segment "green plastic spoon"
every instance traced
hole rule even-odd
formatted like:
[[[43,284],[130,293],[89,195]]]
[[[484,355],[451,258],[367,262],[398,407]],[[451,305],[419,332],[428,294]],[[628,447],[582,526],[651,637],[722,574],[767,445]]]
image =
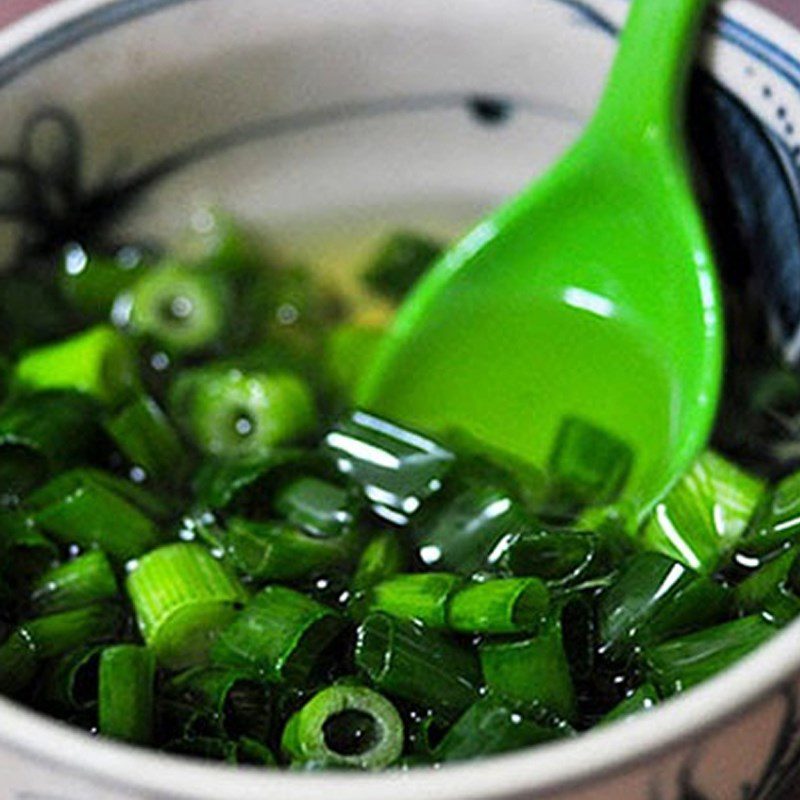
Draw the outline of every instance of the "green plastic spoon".
[[[490,445],[545,468],[564,420],[576,416],[618,437],[632,449],[635,459],[622,495],[640,513],[649,507],[687,467],[707,441],[720,389],[722,353],[722,314],[712,254],[691,185],[683,130],[685,94],[695,40],[709,0],[634,0],[602,103],[581,139],[553,170],[481,224],[442,258],[403,305],[385,345],[361,388],[360,399],[371,410],[427,430],[462,429]]]

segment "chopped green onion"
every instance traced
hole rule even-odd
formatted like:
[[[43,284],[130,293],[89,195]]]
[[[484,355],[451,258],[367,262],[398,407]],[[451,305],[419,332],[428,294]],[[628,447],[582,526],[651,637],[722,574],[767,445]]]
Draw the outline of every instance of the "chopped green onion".
[[[217,729],[219,735],[234,739],[247,735],[260,740],[270,736],[272,719],[272,703],[268,687],[263,683],[254,679],[253,674],[247,671],[216,667],[196,667],[172,677],[164,690],[166,695],[174,699],[189,712],[185,733],[189,734],[199,718],[206,727]]]
[[[377,514],[395,524],[405,524],[418,511],[425,501],[441,489],[443,479],[454,463],[454,455],[432,440],[380,418],[362,411],[355,411],[336,425],[325,437],[323,447],[327,455],[333,459],[339,471],[360,486]]]
[[[764,643],[775,634],[777,629],[760,616],[748,616],[680,638],[671,640],[651,648],[645,648],[644,657],[650,678],[661,695],[665,697],[689,689],[732,665]]]
[[[533,525],[525,512],[506,489],[491,485],[467,487],[439,509],[415,531],[419,557],[428,568],[443,568],[467,575],[491,567],[500,561],[508,546]]]
[[[773,594],[781,591],[798,552],[798,548],[795,546],[762,563],[760,568],[735,587],[734,594],[737,608],[745,614],[758,613],[764,609],[764,605]]]
[[[302,477],[284,487],[275,497],[274,504],[275,510],[290,522],[312,534],[321,537],[335,537],[347,532],[354,526],[360,507],[360,498],[351,490],[314,477]]]
[[[540,634],[530,639],[508,642],[487,642],[480,646],[480,657],[484,678],[489,689],[515,701],[536,704],[570,722],[575,721],[577,711],[575,690],[570,675],[569,665],[563,643],[561,620],[554,616]]]
[[[392,300],[401,300],[416,282],[432,265],[442,253],[441,245],[428,238],[413,233],[396,233],[385,241],[364,273],[363,278],[367,285],[380,294]]]
[[[601,724],[610,723],[653,708],[660,702],[660,698],[656,689],[651,683],[644,683],[636,689],[628,696],[619,703],[601,719]]]
[[[454,641],[416,622],[396,619],[385,614],[370,614],[358,628],[355,656],[357,666],[379,690],[391,696],[425,707],[433,709],[444,717],[455,719],[478,699],[481,682],[480,666],[473,650],[462,647]]]
[[[101,473],[89,470],[73,470],[59,475],[28,498],[26,506],[32,510],[32,519],[52,536],[66,545],[76,545],[83,549],[101,548],[116,564],[122,564],[147,552],[159,544],[160,535],[153,521],[127,499],[115,491],[115,483],[104,480]]]
[[[251,669],[268,680],[276,682],[301,683],[311,675],[322,653],[343,629],[343,620],[329,608],[298,592],[279,586],[268,586],[257,594],[237,617],[223,632],[213,648],[212,655],[213,662],[218,665]]]
[[[106,648],[100,657],[98,691],[99,696],[98,725],[100,734],[128,742],[143,745],[151,743],[154,732],[154,692],[155,658],[151,651],[144,647],[124,644]]]
[[[447,629],[449,624],[448,611],[450,600],[463,582],[462,577],[446,573],[427,572],[421,573],[397,575],[373,587],[367,596],[365,605],[368,612],[384,612],[400,619],[415,620],[431,628]]]
[[[152,479],[163,483],[174,484],[178,482],[184,477],[186,461],[186,451],[170,421],[155,401],[150,396],[139,396],[124,407],[106,422],[106,429],[116,445],[134,466],[140,467]]]
[[[176,250],[187,263],[198,264],[197,269],[227,275],[237,275],[241,273],[244,277],[251,277],[254,269],[260,270],[269,265],[264,263],[269,256],[264,254],[256,244],[250,231],[219,209],[210,209],[202,208],[192,217],[193,222],[197,220],[200,224],[192,226],[185,240],[178,243]]]
[[[391,703],[378,693],[362,686],[340,685],[329,687],[318,693],[289,720],[284,730],[281,745],[284,755],[294,764],[313,762],[328,766],[348,767],[365,770],[377,770],[385,768],[397,761],[402,752],[404,741],[404,727],[400,715]]]
[[[67,392],[49,392],[18,399],[0,410],[0,505],[14,503],[56,471],[90,458],[98,440],[99,429],[95,421],[96,411],[94,403],[82,394]]]
[[[92,551],[64,564],[58,566],[41,576],[33,585],[30,597],[31,610],[38,616],[71,610],[114,598],[119,593],[116,578],[106,555],[100,551]]]
[[[241,461],[231,461],[219,459],[208,460],[200,468],[192,483],[197,506],[202,509],[220,510],[232,508],[237,511],[244,510],[256,512],[265,510],[265,501],[276,484],[282,483],[285,473],[291,475],[298,471],[302,473],[311,469],[315,460],[306,451],[295,448],[274,448],[263,454]]]
[[[628,479],[633,463],[633,453],[627,444],[614,435],[578,418],[567,418],[561,425],[550,457],[549,470],[553,485],[554,504],[570,509],[580,508],[590,505],[610,504],[616,500]]]
[[[435,762],[452,762],[507,752],[561,738],[575,734],[570,726],[562,722],[547,722],[530,714],[528,710],[516,703],[491,694],[475,702],[455,723],[434,751]]]
[[[132,247],[125,247],[113,256],[89,253],[80,244],[72,243],[65,248],[60,266],[59,283],[61,291],[73,307],[82,314],[94,319],[108,319],[117,296],[131,287],[141,274],[144,266],[144,257],[141,251]]]
[[[301,266],[281,266],[271,271],[265,283],[264,300],[252,312],[266,323],[261,329],[268,339],[288,346],[297,353],[313,356],[321,351],[320,324],[338,322],[341,310],[341,303],[338,297],[322,287],[308,267]]]
[[[708,577],[700,575],[682,564],[660,553],[644,552],[631,559],[616,581],[602,593],[598,611],[600,644],[604,651],[618,654],[637,645],[652,644],[720,621],[725,613],[728,597],[725,588]]]
[[[197,544],[180,543],[162,547],[147,553],[127,578],[127,589],[135,610],[140,631],[145,641],[155,654],[160,665],[170,669],[179,669],[205,662],[218,633],[234,618],[237,608],[246,598],[244,590],[223,565]]]
[[[800,534],[800,471],[780,481],[773,490],[765,494],[755,513],[747,530],[737,545],[724,569],[725,576],[734,581],[740,580],[758,569],[777,554],[796,543]]]
[[[406,556],[399,536],[390,531],[385,531],[374,536],[363,550],[352,578],[351,587],[353,595],[360,595],[373,586],[401,572],[406,565]]]
[[[65,713],[87,711],[96,707],[98,699],[98,675],[100,655],[105,647],[101,645],[92,645],[72,651],[47,665],[40,679],[36,691],[37,704],[41,707]]]
[[[499,562],[501,569],[517,577],[538,577],[554,587],[574,589],[604,585],[619,567],[624,558],[632,552],[631,540],[624,534],[602,534],[585,531],[552,529],[539,527],[522,534],[510,542]]]
[[[536,578],[510,578],[491,580],[480,583],[474,583],[457,591],[451,598],[448,610],[448,621],[451,628],[457,631],[468,633],[506,634],[532,632],[539,628],[549,605],[549,593],[544,583]]]
[[[221,337],[227,323],[228,287],[224,282],[204,271],[188,268],[173,262],[165,262],[149,270],[138,280],[129,293],[118,300],[117,306],[126,312],[126,321],[135,333],[153,340],[169,350],[179,354],[207,349]]]
[[[331,538],[324,538],[312,535],[284,522],[257,522],[238,517],[234,517],[228,520],[225,533],[222,540],[226,555],[232,565],[240,572],[257,580],[270,581],[287,581],[322,574],[333,567],[339,567],[353,562],[357,554],[361,538],[359,533],[354,531]]]
[[[70,390],[80,392],[109,404],[117,403],[125,398],[136,386],[137,378],[134,353],[124,336],[107,325],[99,325],[72,337],[25,353],[17,364],[16,379],[26,389],[36,391]]]
[[[721,457],[710,451],[699,458],[693,467],[673,488],[664,500],[657,505],[642,534],[648,547],[662,552],[696,570],[710,572],[716,568],[722,552],[732,546],[742,534],[764,492],[763,482],[752,477]]]
[[[384,328],[370,325],[348,323],[335,328],[327,338],[324,362],[329,380],[340,397],[350,403],[354,401],[360,380],[365,375],[377,353],[386,332]]]
[[[108,490],[124,498],[127,502],[136,507],[145,514],[155,520],[160,521],[166,520],[174,515],[174,509],[162,498],[154,494],[150,491],[128,479],[121,478],[105,471],[94,469],[86,469],[81,471],[94,481]]]
[[[102,604],[97,604],[84,608],[36,618],[20,625],[0,647],[0,691],[13,696],[26,687],[35,675],[41,662],[48,659],[57,657],[83,646],[112,639],[118,630],[121,616],[118,607]]]
[[[176,417],[186,420],[187,431],[199,448],[208,454],[231,460],[252,459],[269,453],[270,449],[305,436],[316,425],[316,413],[312,396],[306,384],[291,374],[244,373],[236,369],[224,370],[210,368],[190,371],[183,374],[172,387],[171,404]]]

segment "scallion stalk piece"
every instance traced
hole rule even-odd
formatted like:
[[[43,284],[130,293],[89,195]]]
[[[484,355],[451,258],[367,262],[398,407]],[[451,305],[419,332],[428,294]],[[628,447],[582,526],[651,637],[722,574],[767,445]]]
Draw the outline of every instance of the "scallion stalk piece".
[[[133,390],[138,381],[133,351],[123,335],[108,325],[99,325],[65,340],[27,352],[17,364],[16,379],[22,387],[30,391],[78,391],[105,403],[112,404],[121,401]]]
[[[127,590],[134,607],[139,628],[144,640],[153,651],[160,665],[169,669],[179,669],[202,663],[206,660],[217,635],[233,619],[237,608],[247,598],[243,588],[224,566],[198,544],[180,543],[159,548],[146,554],[127,578]]]
[[[99,668],[99,691],[98,725],[100,734],[135,744],[144,745],[151,743],[154,732],[154,692],[155,658],[151,651],[144,647],[123,644],[107,648],[101,654]]]
[[[708,577],[700,575],[682,564],[660,553],[644,552],[631,559],[617,580],[605,590],[600,600],[598,614],[600,643],[603,650],[618,655],[636,646],[655,643],[720,621],[725,614],[728,598],[725,588]]]
[[[471,584],[457,591],[450,599],[448,610],[448,623],[453,630],[466,633],[507,634],[533,632],[540,628],[549,606],[549,593],[544,583],[536,578],[507,578]]]
[[[509,541],[498,564],[501,570],[517,577],[538,577],[552,587],[575,589],[606,585],[624,560],[633,553],[633,545],[628,534],[600,533],[578,530],[550,529],[539,526]]]
[[[377,534],[371,539],[362,552],[352,578],[351,587],[353,595],[358,596],[375,585],[403,571],[406,564],[406,556],[399,536],[390,530]]]
[[[765,493],[744,535],[740,540],[725,566],[723,571],[730,580],[739,581],[761,568],[762,565],[793,545],[800,542],[800,471],[783,479],[772,490]]]
[[[241,613],[222,633],[212,650],[212,660],[217,665],[254,670],[266,679],[274,682],[299,683],[306,681],[313,672],[322,653],[343,630],[344,622],[334,611],[301,593],[279,586],[268,586],[253,597]]]
[[[633,452],[627,444],[616,436],[577,418],[569,418],[564,421],[559,431],[550,457],[549,472],[553,487],[553,504],[568,509],[578,509],[591,505],[607,504],[615,501],[627,481],[633,465]]]
[[[323,574],[331,568],[345,566],[353,561],[357,554],[361,537],[359,532],[352,531],[334,538],[324,538],[312,535],[284,522],[257,522],[238,517],[228,519],[222,541],[228,561],[240,572],[252,578],[264,581],[285,581]]]
[[[312,469],[318,460],[303,449],[292,447],[277,447],[255,457],[239,461],[219,459],[209,459],[201,465],[192,483],[197,508],[216,511],[225,510],[232,512],[252,511],[254,518],[261,518],[265,510],[265,500],[270,496],[276,485],[280,485],[286,475],[298,474]]]
[[[128,403],[106,422],[105,428],[119,449],[133,465],[141,468],[153,480],[170,485],[176,485],[185,476],[186,451],[170,421],[152,397],[142,395]]]
[[[707,573],[715,570],[723,552],[733,546],[744,531],[764,492],[764,484],[713,452],[708,452],[699,458],[693,467],[656,507],[649,522],[643,529],[644,540],[649,548],[662,552],[694,569]]]
[[[373,290],[395,301],[402,299],[415,283],[432,265],[442,252],[442,247],[431,239],[415,234],[402,232],[393,235],[385,241],[364,273],[364,280]]]
[[[284,730],[281,745],[284,755],[294,764],[315,763],[324,766],[346,767],[365,770],[377,770],[385,768],[397,761],[402,752],[404,741],[404,727],[400,715],[391,703],[381,695],[365,687],[349,685],[327,687],[317,694],[299,711],[290,718]]]
[[[687,690],[732,665],[767,641],[776,633],[777,629],[761,616],[752,615],[718,625],[681,638],[671,640],[644,650],[644,658],[650,678],[660,694],[665,697]]]
[[[570,722],[575,720],[577,711],[575,691],[571,677],[569,663],[564,649],[561,620],[553,616],[537,637],[519,641],[503,642],[487,642],[480,646],[480,657],[484,678],[489,689],[503,696],[519,702],[535,704]]]
[[[454,455],[432,440],[379,417],[357,410],[339,422],[324,438],[323,448],[342,474],[362,487],[365,495],[377,514],[395,524],[405,524],[418,512],[425,501],[441,489],[443,480],[454,463]]]
[[[86,396],[73,392],[48,392],[17,399],[0,409],[0,497],[3,505],[13,504],[55,472],[90,458],[99,437],[95,404]]]
[[[734,592],[736,607],[744,614],[755,614],[767,611],[769,606],[772,616],[775,612],[785,608],[791,614],[781,614],[779,620],[772,620],[784,624],[791,620],[800,609],[793,600],[791,591],[786,588],[787,577],[800,549],[796,545],[765,561],[760,568],[735,587]]]
[[[400,619],[415,620],[430,628],[447,629],[449,625],[448,610],[451,599],[463,582],[462,577],[446,573],[426,572],[420,573],[398,575],[376,585],[368,594],[365,605],[369,612],[384,612]]]
[[[117,580],[110,564],[104,553],[98,550],[87,553],[73,560],[60,565],[42,575],[33,585],[30,595],[30,608],[35,615],[45,615],[71,610],[114,598],[118,592]]]
[[[507,752],[574,735],[573,729],[565,723],[543,719],[544,714],[532,714],[530,708],[490,693],[476,702],[458,719],[435,749],[433,755],[435,762],[452,762]]]
[[[200,731],[214,730],[218,736],[234,739],[247,736],[260,740],[268,739],[272,732],[272,716],[273,706],[270,688],[264,683],[256,679],[255,674],[246,670],[215,667],[197,667],[173,676],[164,688],[164,694],[180,708],[184,735],[196,735]]]
[[[147,552],[158,545],[161,537],[155,523],[126,497],[117,491],[118,484],[114,479],[92,470],[73,470],[59,475],[28,498],[26,505],[31,511],[33,520],[52,536],[66,545],[76,545],[83,549],[101,548],[115,563],[120,565]]]
[[[189,268],[174,262],[165,262],[147,271],[118,302],[118,308],[123,308],[127,315],[126,321],[134,333],[152,340],[178,355],[208,348],[224,333],[228,317],[228,287],[224,280],[203,270]]]
[[[170,397],[172,410],[176,418],[184,420],[187,432],[201,450],[211,455],[230,460],[248,460],[268,454],[272,448],[301,438],[313,430],[316,423],[316,412],[312,395],[304,382],[291,374],[246,373],[236,369],[207,368],[189,371],[180,376],[173,386]]]
[[[64,250],[60,267],[59,284],[62,294],[77,311],[92,319],[107,319],[117,298],[121,293],[130,288],[141,275],[145,264],[144,255],[140,249],[128,246],[124,247],[114,255],[90,253],[77,243],[70,243]]]
[[[415,538],[421,560],[430,568],[448,569],[466,575],[492,567],[500,561],[508,546],[534,525],[525,512],[506,487],[488,485],[467,486],[436,511],[415,530]]]
[[[624,699],[602,718],[601,724],[613,722],[653,708],[660,702],[660,698],[656,689],[651,683],[644,683],[633,691],[629,696]]]
[[[455,719],[477,700],[482,682],[479,663],[474,651],[461,646],[454,641],[416,622],[397,619],[385,614],[376,613],[368,616],[358,628],[355,653],[356,665],[376,688],[390,696],[433,709],[444,717]]]
[[[41,674],[35,691],[37,703],[40,707],[51,709],[65,714],[95,710],[98,702],[98,676],[100,655],[104,649],[104,645],[92,645],[73,650],[48,664]]]
[[[62,655],[85,645],[113,639],[119,628],[121,615],[117,607],[104,604],[97,604],[83,608],[41,617],[22,623],[0,647],[0,691],[13,695],[25,688],[35,675],[42,661]]]
[[[351,490],[314,477],[302,477],[287,485],[278,493],[273,502],[275,510],[291,523],[318,537],[334,537],[353,529],[361,503],[360,497]]]

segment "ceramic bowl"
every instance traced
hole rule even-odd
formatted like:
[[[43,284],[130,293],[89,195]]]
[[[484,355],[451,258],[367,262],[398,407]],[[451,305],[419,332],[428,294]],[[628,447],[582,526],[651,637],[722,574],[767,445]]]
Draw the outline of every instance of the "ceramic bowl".
[[[201,204],[218,204],[269,233],[270,238],[349,280],[341,265],[358,259],[374,237],[391,228],[409,226],[452,237],[548,166],[578,134],[597,100],[627,8],[625,0],[313,0],[66,0],[0,33],[0,252],[5,260],[34,257],[60,236],[84,236],[88,225],[98,237],[171,240]],[[3,700],[0,704],[0,797],[18,800],[170,800],[181,798],[216,800],[518,800],[773,799],[786,789],[800,760],[800,623],[728,672],[658,710],[570,741],[469,764],[378,775],[291,774],[203,764],[101,742]],[[703,192],[727,268],[755,275],[764,294],[774,335],[791,361],[800,349],[800,250],[798,246],[800,134],[800,33],[747,2],[728,0],[711,17],[690,114]]]

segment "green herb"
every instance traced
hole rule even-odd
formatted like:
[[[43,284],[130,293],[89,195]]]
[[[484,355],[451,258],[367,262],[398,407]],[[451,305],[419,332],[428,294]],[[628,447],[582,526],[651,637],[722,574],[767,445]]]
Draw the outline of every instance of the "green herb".
[[[216,637],[233,618],[238,607],[246,598],[244,590],[219,562],[198,545],[181,543],[166,546],[153,550],[139,560],[138,565],[127,577],[127,590],[134,607],[140,632],[162,667],[178,669],[205,662]]]
[[[119,332],[106,325],[100,325],[65,340],[27,352],[17,364],[16,379],[26,391],[75,391],[83,393],[107,404],[112,404],[124,399],[136,387],[137,377],[133,352],[128,342]]]
[[[99,668],[99,731],[104,735],[132,743],[143,745],[151,743],[154,733],[154,687],[155,659],[153,653],[145,648],[133,645],[117,645],[106,649],[101,653]]]
[[[376,613],[368,616],[358,628],[355,656],[357,666],[375,687],[389,696],[434,709],[443,716],[452,719],[459,715],[478,698],[482,680],[477,656],[472,649],[464,647],[417,622],[396,619],[384,614]]]
[[[223,631],[212,652],[213,662],[218,665],[251,669],[270,681],[304,682],[314,670],[323,651],[343,629],[343,620],[331,610],[301,593],[279,586],[268,586],[257,594],[231,624]]]
[[[448,611],[448,623],[455,630],[467,633],[505,634],[532,632],[539,628],[549,607],[549,593],[543,582],[536,578],[508,578],[473,584],[457,591],[450,600]]]
[[[383,243],[364,273],[364,281],[373,290],[393,300],[401,300],[414,284],[432,265],[442,252],[441,246],[429,238],[410,233],[402,232],[393,235]]]
[[[346,767],[367,770],[383,769],[397,761],[403,751],[404,731],[402,719],[392,704],[379,694],[365,687],[342,685],[324,689],[316,695],[288,721],[282,736],[282,751],[292,764],[317,763],[326,766]]]
[[[45,573],[34,583],[30,596],[30,606],[34,614],[43,615],[67,611],[114,598],[118,595],[117,581],[109,561],[102,551],[93,551],[58,566]]]

